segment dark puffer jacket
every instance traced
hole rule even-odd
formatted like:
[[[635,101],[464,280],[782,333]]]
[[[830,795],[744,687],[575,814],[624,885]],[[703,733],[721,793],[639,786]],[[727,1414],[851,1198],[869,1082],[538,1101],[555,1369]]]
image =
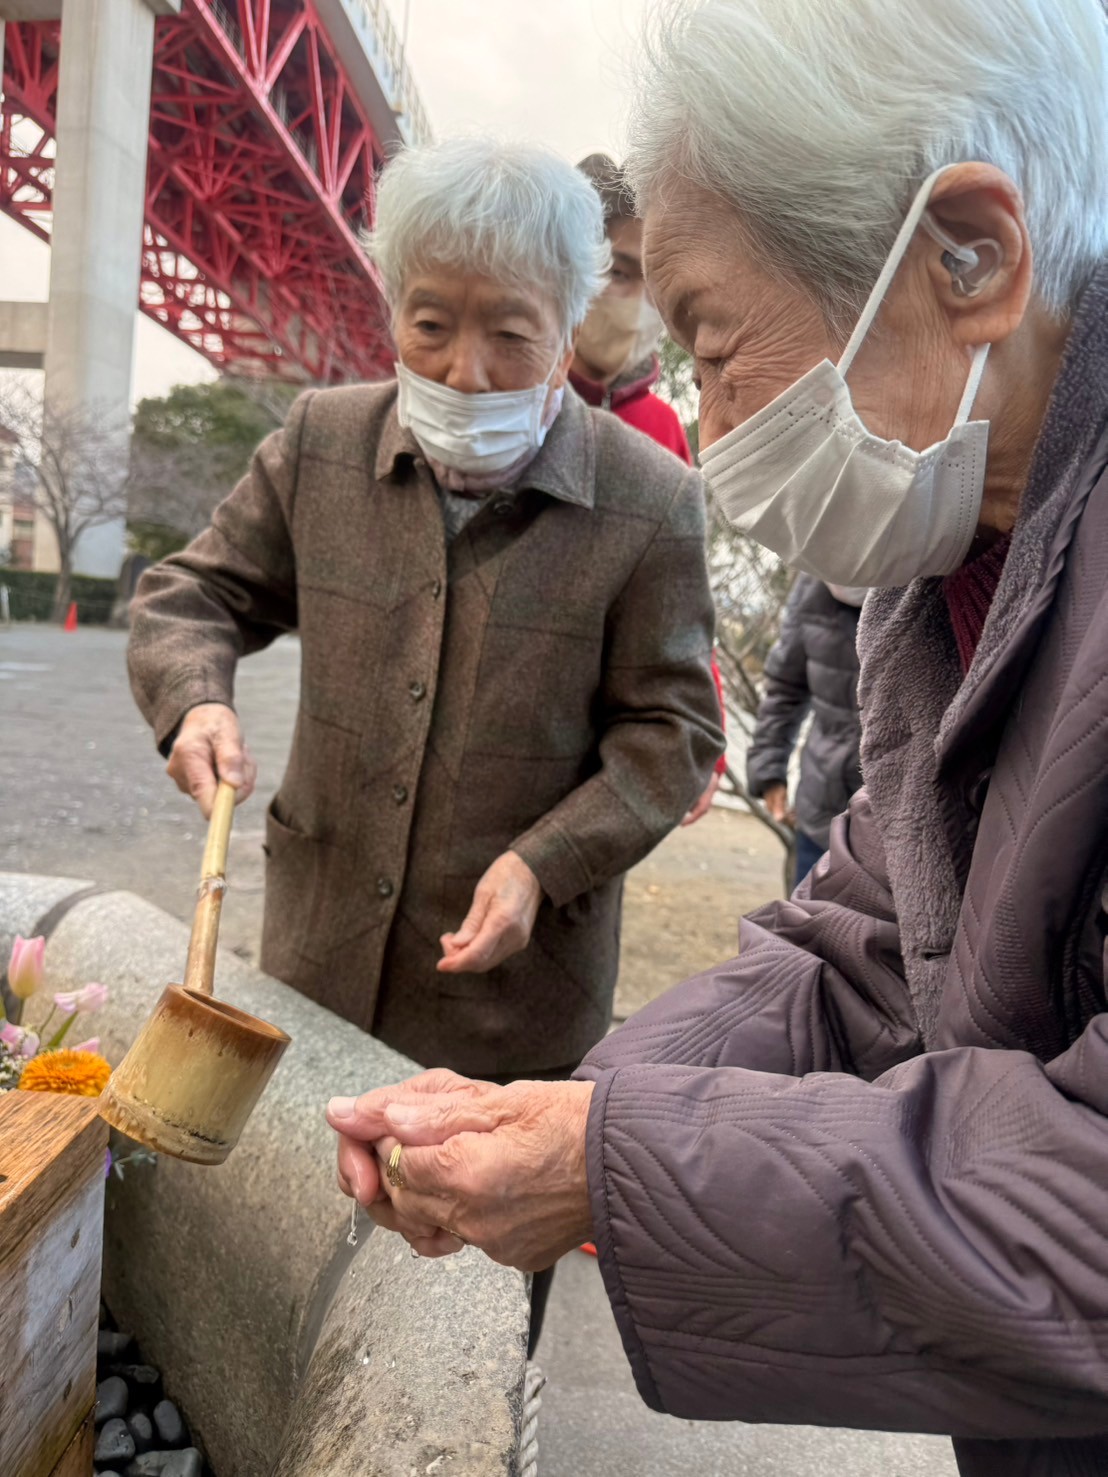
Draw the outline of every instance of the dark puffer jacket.
[[[826,849],[832,820],[843,811],[862,782],[859,758],[860,728],[857,703],[858,659],[855,646],[860,610],[837,600],[824,583],[800,574],[789,597],[778,639],[765,663],[766,688],[747,758],[748,788],[759,799],[773,784],[786,782],[790,756],[807,712],[812,710],[813,722],[801,759],[801,777],[796,799],[797,827]]]

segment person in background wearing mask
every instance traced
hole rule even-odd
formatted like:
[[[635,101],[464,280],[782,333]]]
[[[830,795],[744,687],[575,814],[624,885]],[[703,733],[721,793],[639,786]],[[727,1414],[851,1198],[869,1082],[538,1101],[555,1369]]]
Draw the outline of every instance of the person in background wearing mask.
[[[703,467],[726,516],[788,563],[828,582],[869,588],[859,627],[863,789],[832,827],[830,849],[796,893],[742,921],[738,956],[668,992],[595,1047],[571,1083],[486,1087],[441,1074],[332,1105],[343,1179],[377,1218],[432,1250],[453,1251],[443,1225],[513,1266],[536,1265],[591,1235],[639,1391],[653,1408],[687,1420],[728,1419],[950,1434],[962,1477],[1101,1477],[1108,1472],[1108,258],[1108,16],[1100,0],[698,0],[664,8],[638,87],[630,171],[642,212],[648,286],[673,335],[697,358]],[[379,1153],[398,1141],[404,1188],[381,1184]]]
[[[595,298],[578,333],[569,378],[574,389],[588,404],[609,410],[691,465],[693,458],[685,430],[674,408],[653,391],[662,371],[657,348],[663,331],[663,322],[646,289],[642,260],[642,225],[622,171],[609,156],[595,152],[581,161],[577,168],[592,182],[604,210],[605,228],[612,254],[611,272],[603,291]]]
[[[622,170],[605,154],[594,152],[576,166],[592,182],[601,202],[613,262],[606,285],[593,302],[577,336],[568,381],[586,404],[606,409],[692,466],[693,457],[684,427],[674,408],[653,391],[662,371],[658,350],[664,324],[647,292],[642,263],[642,224]],[[681,823],[690,826],[707,814],[727,766],[722,753],[707,787]],[[719,694],[721,726],[725,726],[725,708],[721,673],[713,656],[712,672]]]
[[[800,884],[828,848],[831,822],[844,811],[862,782],[859,757],[860,729],[857,694],[859,666],[856,645],[859,614],[866,591],[825,583],[803,573],[797,577],[785,608],[780,633],[765,661],[765,686],[747,756],[747,786],[753,798],[761,798],[773,819],[796,827],[795,883]],[[788,804],[788,766],[797,738],[809,711],[813,717],[801,754],[801,773],[794,812]]]
[[[471,138],[404,150],[383,173],[371,246],[391,308],[398,356],[395,381],[305,393],[200,538],[144,575],[134,604],[129,659],[134,693],[176,780],[208,812],[220,776],[249,795],[255,775],[232,704],[236,662],[286,631],[299,631],[303,656],[300,708],[289,766],[269,811],[262,967],[416,1060],[494,1079],[567,1076],[609,1026],[618,959],[621,877],[679,823],[706,785],[723,744],[710,663],[714,618],[704,550],[705,518],[702,478],[649,440],[565,392],[576,333],[611,261],[597,193],[579,172],[544,149]]]

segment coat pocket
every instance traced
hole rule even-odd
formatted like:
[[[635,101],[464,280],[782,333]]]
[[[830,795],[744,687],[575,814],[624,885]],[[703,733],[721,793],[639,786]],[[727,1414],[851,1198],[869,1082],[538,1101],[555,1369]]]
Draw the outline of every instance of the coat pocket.
[[[314,838],[289,826],[278,814],[279,797],[274,797],[266,812],[266,854],[262,965],[267,972],[291,984],[302,985],[309,966],[321,963],[328,946],[321,880],[325,847]]]

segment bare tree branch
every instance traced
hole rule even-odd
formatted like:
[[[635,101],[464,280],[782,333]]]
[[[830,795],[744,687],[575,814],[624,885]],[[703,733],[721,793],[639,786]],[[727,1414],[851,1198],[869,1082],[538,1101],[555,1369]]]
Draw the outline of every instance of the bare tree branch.
[[[792,579],[780,561],[750,538],[734,529],[709,496],[708,562],[716,612],[717,658],[724,686],[726,711],[731,735],[745,749],[752,736],[764,688],[763,663],[777,635]],[[697,402],[693,361],[681,348],[667,338],[660,345],[661,371],[657,389],[680,414],[694,449],[698,445]],[[736,770],[729,765],[725,772],[729,788],[785,846],[785,888],[790,891],[795,843],[794,830],[775,821],[760,802],[752,797]]]
[[[55,596],[55,616],[60,619],[68,608],[75,555],[82,536],[91,529],[126,517],[130,478],[127,421],[85,405],[64,411],[45,407],[25,383],[17,380],[0,384],[0,424],[15,436],[17,460],[36,509],[50,525],[57,545],[59,572]]]

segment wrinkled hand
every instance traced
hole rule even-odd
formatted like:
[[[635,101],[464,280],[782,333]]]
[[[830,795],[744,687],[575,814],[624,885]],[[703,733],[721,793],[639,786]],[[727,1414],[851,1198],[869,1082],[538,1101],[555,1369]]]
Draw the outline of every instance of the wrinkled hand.
[[[795,827],[795,811],[789,807],[787,786],[782,783],[775,783],[766,789],[762,798],[766,809],[772,818],[779,823]]]
[[[441,939],[444,956],[438,963],[438,971],[446,973],[485,973],[528,945],[542,898],[542,890],[533,872],[519,856],[509,851],[496,860],[478,882],[469,912],[457,932],[444,934]]]
[[[195,800],[205,818],[210,818],[218,782],[223,779],[237,789],[236,803],[242,803],[254,791],[257,767],[242,738],[238,717],[230,707],[219,703],[206,703],[194,707],[186,713],[169,757],[167,772],[181,790]]]
[[[476,1245],[497,1262],[526,1271],[541,1270],[593,1235],[585,1161],[585,1131],[594,1084],[587,1082],[519,1082],[503,1088],[469,1080],[440,1069],[354,1099],[332,1099],[327,1120],[339,1134],[338,1167],[340,1187],[363,1205],[378,1225],[400,1232],[421,1255],[446,1255],[466,1244]],[[390,1186],[383,1170],[395,1143],[402,1143],[403,1189]]]
[[[705,816],[711,808],[715,796],[719,788],[722,776],[719,772],[714,772],[707,786],[695,804],[684,817],[681,823],[682,828],[694,824]]]

